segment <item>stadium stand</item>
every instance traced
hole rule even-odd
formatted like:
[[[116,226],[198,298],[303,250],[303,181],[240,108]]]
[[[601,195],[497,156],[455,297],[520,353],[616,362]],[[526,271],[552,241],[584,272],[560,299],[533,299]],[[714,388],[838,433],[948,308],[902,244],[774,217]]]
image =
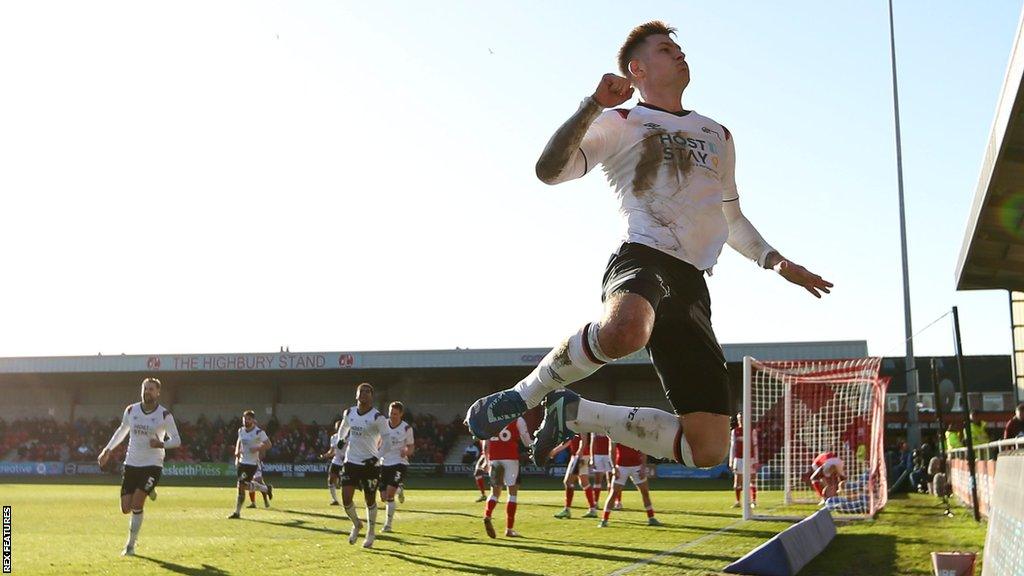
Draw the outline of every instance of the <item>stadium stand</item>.
[[[11,421],[0,419],[0,461],[93,462],[119,423],[119,419],[102,420],[81,418],[69,423],[48,417],[20,419]],[[194,422],[175,419],[184,442],[181,447],[168,453],[168,462],[232,462],[237,430],[240,424],[238,419],[209,418],[200,414]],[[319,461],[319,455],[326,449],[335,418],[331,417],[325,425],[313,421],[305,423],[295,419],[283,425],[273,418],[264,425],[274,444],[266,458],[266,462],[281,463],[306,463]],[[410,414],[406,417],[414,427],[417,447],[412,462],[442,463],[455,446],[460,434],[461,422],[441,422],[431,414]],[[123,443],[115,457],[119,460],[125,447]]]

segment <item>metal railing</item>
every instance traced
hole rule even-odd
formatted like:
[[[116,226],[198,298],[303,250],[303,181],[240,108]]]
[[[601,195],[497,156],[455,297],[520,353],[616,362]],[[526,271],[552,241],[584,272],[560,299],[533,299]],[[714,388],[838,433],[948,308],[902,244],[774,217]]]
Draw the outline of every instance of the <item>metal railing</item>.
[[[951,449],[947,452],[950,480],[953,493],[966,507],[973,507],[972,494],[972,482],[977,482],[978,508],[981,515],[987,518],[995,486],[996,467],[999,454],[1007,451],[1024,449],[1024,436],[985,443],[974,447],[976,478],[972,478],[969,471],[967,447]]]

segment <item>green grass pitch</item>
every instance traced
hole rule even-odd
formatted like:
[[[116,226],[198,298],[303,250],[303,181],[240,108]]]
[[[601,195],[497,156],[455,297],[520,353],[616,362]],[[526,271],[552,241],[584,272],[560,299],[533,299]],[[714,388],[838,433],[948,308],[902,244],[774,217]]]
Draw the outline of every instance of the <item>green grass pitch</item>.
[[[263,576],[277,574],[495,574],[499,575],[646,574],[717,574],[724,566],[788,526],[784,523],[740,522],[739,511],[730,507],[734,496],[726,482],[653,481],[653,504],[664,527],[647,527],[637,491],[626,491],[623,510],[612,513],[610,528],[599,529],[595,519],[581,519],[585,497],[578,491],[572,520],[556,520],[551,515],[561,509],[562,493],[556,481],[528,479],[520,492],[516,528],[523,537],[488,539],[481,523],[483,505],[473,502],[477,495],[470,478],[409,479],[405,504],[398,507],[394,533],[380,535],[371,551],[347,544],[348,522],[340,508],[328,506],[328,491],[313,480],[279,480],[271,508],[247,509],[241,521],[225,519],[234,507],[234,490],[227,479],[222,486],[196,485],[177,478],[162,481],[157,502],[148,502],[135,558],[120,558],[129,520],[119,512],[117,479],[110,478],[79,483],[0,483],[0,503],[12,506],[13,574],[243,574]],[[984,541],[984,524],[976,524],[962,508],[954,508],[956,518],[944,518],[940,504],[931,496],[911,495],[894,498],[876,521],[843,524],[827,550],[800,574],[837,575],[931,574],[929,552],[957,550],[981,552]],[[504,528],[504,497],[495,512],[495,526]]]

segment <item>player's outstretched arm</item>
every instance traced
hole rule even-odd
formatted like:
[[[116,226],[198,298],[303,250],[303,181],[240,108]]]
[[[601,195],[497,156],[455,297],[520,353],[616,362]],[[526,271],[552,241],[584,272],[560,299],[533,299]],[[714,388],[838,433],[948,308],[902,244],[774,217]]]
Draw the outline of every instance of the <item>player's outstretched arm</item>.
[[[790,282],[799,285],[819,299],[822,293],[829,293],[833,284],[797,264],[786,259],[765,240],[740,209],[739,196],[735,179],[735,169],[736,163],[735,140],[728,132],[722,158],[723,212],[728,224],[729,232],[727,242],[729,246],[744,256],[757,262],[761,267],[773,269]]]
[[[123,415],[122,422],[113,434],[110,440],[106,446],[100,453],[97,458],[98,465],[102,468],[105,466],[110,456],[111,451],[119,445],[127,436],[130,430],[129,416],[130,407],[127,407]]]
[[[764,267],[773,269],[788,281],[802,287],[817,298],[821,298],[821,293],[830,293],[833,284],[800,265],[785,258],[764,240],[750,221],[740,211],[738,198],[723,203],[723,210],[729,226],[728,244],[736,251]]]
[[[830,293],[830,289],[835,285],[800,265],[785,258],[777,252],[773,251],[766,258],[766,268],[770,267],[788,281],[802,287],[817,298],[821,298],[821,293]]]
[[[536,173],[539,179],[548,184],[555,184],[583,176],[588,169],[588,160],[580,148],[590,126],[604,109],[620,105],[632,97],[633,91],[630,81],[625,78],[610,73],[603,76],[593,95],[584,99],[579,108],[554,134],[543,151],[536,165]]]

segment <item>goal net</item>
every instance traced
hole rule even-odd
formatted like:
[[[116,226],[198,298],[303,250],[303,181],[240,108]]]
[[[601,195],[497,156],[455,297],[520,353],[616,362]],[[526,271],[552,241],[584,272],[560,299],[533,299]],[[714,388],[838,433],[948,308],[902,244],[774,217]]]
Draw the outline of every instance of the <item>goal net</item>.
[[[883,440],[884,426],[884,402],[888,379],[879,377],[880,358],[821,361],[760,361],[746,356],[744,363],[742,434],[743,511],[745,519],[802,519],[823,506],[829,508],[836,518],[872,518],[886,503],[887,487]]]

